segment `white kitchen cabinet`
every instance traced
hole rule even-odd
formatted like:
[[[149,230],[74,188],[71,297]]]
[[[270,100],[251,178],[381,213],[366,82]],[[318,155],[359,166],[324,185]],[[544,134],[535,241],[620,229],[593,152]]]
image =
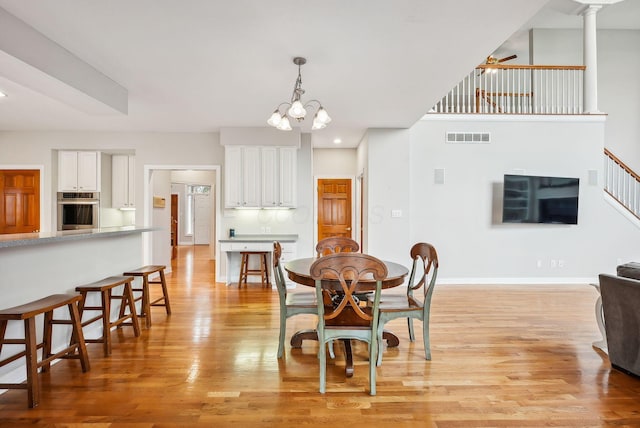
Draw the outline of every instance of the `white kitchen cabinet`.
[[[261,184],[262,180],[261,171],[261,158],[259,146],[231,146],[225,148],[225,208],[258,208],[262,207],[262,191]]]
[[[253,146],[227,146],[225,150],[225,208],[259,208],[290,207],[295,206],[295,189],[290,195],[282,192],[282,161],[281,156],[282,148]],[[291,170],[295,176],[296,148],[286,148],[287,177],[292,177]],[[291,192],[295,187],[295,177],[293,183],[287,183],[286,191]]]
[[[275,147],[261,147],[261,161],[262,203],[263,207],[279,207],[279,176],[277,168],[278,162],[278,149]]]
[[[293,147],[282,147],[278,149],[279,153],[279,206],[282,207],[295,208],[297,205],[297,148]]]
[[[242,160],[243,172],[242,176],[243,184],[243,207],[261,207],[261,181],[260,148],[255,146],[243,147]]]
[[[135,208],[135,157],[126,155],[112,155],[112,208]]]
[[[58,154],[58,191],[63,192],[100,192],[100,172],[99,153],[91,151],[60,151]]]

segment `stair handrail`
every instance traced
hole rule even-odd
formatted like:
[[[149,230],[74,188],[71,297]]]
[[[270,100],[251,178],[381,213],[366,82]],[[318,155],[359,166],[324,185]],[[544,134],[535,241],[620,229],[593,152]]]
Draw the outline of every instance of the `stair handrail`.
[[[633,170],[609,150],[604,148],[606,170],[605,171],[605,181],[603,189],[610,196],[626,210],[636,218],[640,220],[640,175]],[[623,176],[621,177],[614,171],[609,171],[609,161],[615,163]]]

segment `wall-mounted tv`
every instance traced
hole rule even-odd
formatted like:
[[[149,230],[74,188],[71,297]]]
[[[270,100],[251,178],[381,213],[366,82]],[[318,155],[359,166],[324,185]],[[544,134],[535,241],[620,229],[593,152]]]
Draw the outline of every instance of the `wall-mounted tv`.
[[[539,223],[562,224],[577,224],[578,214],[579,178],[553,177],[521,175],[506,175],[504,176],[503,205],[503,223]]]

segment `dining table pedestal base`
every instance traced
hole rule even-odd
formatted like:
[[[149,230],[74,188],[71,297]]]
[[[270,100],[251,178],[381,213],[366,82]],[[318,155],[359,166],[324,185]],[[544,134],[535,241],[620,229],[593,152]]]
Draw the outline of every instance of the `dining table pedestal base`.
[[[290,340],[290,344],[292,348],[301,348],[303,340],[313,340],[318,341],[317,331],[314,329],[308,329],[304,330],[301,330],[295,333]],[[353,376],[354,372],[353,355],[351,347],[351,340],[345,339],[341,341],[344,343],[345,351],[345,374],[348,378]],[[388,331],[383,331],[383,340],[387,340],[387,347],[397,347],[399,344],[399,340],[396,335]]]

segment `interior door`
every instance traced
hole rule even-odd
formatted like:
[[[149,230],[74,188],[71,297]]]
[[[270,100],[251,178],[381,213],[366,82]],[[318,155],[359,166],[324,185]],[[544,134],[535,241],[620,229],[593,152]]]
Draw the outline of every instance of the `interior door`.
[[[178,198],[178,194],[171,194],[171,240],[172,252],[171,259],[175,259],[177,255],[178,237],[178,215],[179,209]]]
[[[204,194],[194,194],[194,244],[199,245],[207,245],[210,243],[211,227],[211,200],[210,193]]]
[[[40,170],[2,170],[0,173],[0,234],[27,233],[38,232],[40,227],[40,209],[39,205],[40,199]]]
[[[352,200],[351,190],[352,186],[352,179],[318,179],[318,241],[328,237],[337,236],[352,237],[352,218],[351,214]]]

